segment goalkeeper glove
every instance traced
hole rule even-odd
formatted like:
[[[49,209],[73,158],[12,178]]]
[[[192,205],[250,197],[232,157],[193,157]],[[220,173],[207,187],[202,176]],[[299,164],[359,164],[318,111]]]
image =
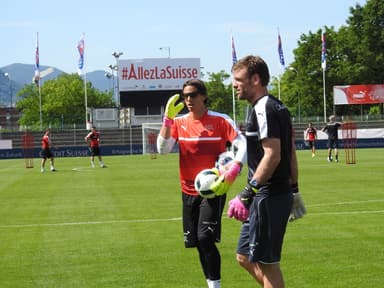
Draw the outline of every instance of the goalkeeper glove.
[[[224,175],[222,175],[218,177],[216,181],[213,182],[209,189],[214,192],[215,195],[219,196],[224,194],[229,190],[230,186],[230,184],[229,183],[225,181]],[[217,168],[212,168],[215,169]]]
[[[241,169],[241,164],[237,163],[239,162],[232,161],[232,162],[228,164],[228,167],[220,177],[211,185],[210,190],[212,190],[215,194],[219,196],[225,194],[233,183],[239,174]]]
[[[298,188],[298,184],[296,183],[294,184],[292,184],[291,187],[293,194],[293,204],[290,216],[289,215],[289,220],[290,222],[298,219],[303,217],[306,212],[306,209],[300,193]]]
[[[176,95],[171,96],[167,102],[165,111],[164,115],[163,124],[164,126],[169,127],[173,124],[173,120],[178,113],[184,108],[184,103],[181,102],[176,105],[175,105],[178,100],[180,96],[179,94],[174,94]]]
[[[223,173],[225,180],[226,181],[231,184],[233,184],[233,183],[239,174],[241,170],[241,164],[235,161],[232,161],[226,165],[225,172]]]
[[[241,221],[246,221],[249,215],[249,208],[257,191],[257,186],[255,185],[254,187],[255,182],[254,181],[250,182],[254,184],[248,184],[243,191],[242,191],[233,199],[229,201],[229,207],[227,213],[228,217],[232,218],[233,217],[238,220]]]

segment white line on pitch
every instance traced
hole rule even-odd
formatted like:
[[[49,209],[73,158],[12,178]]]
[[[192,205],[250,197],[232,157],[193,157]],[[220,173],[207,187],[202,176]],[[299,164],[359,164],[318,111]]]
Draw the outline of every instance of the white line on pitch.
[[[0,225],[0,228],[14,228],[35,227],[43,227],[64,226],[89,225],[105,224],[126,223],[130,223],[151,222],[159,222],[178,221],[182,219],[178,216],[177,218],[159,219],[143,219],[121,220],[99,221],[72,222],[56,223],[34,224],[16,224],[4,225]]]
[[[100,221],[71,222],[59,223],[34,224],[20,224],[0,225],[0,229],[3,228],[24,228],[33,227],[31,228],[38,227],[54,227],[69,226],[92,225],[108,224],[129,223],[157,222],[180,221],[182,217],[174,217],[176,218],[158,219],[142,219],[122,220]],[[384,210],[376,210],[372,211],[356,211],[334,212],[307,213],[305,217],[310,216],[338,215],[342,215],[365,214],[377,214],[384,213]],[[223,217],[224,220],[229,218]]]
[[[338,202],[334,203],[324,203],[308,205],[304,205],[307,207],[318,207],[325,206],[342,205],[358,204],[367,203],[384,202],[384,199],[373,199],[371,200],[352,201]]]
[[[384,210],[377,210],[373,211],[354,211],[336,212],[327,212],[311,213],[305,214],[310,216],[312,215],[317,216],[317,215],[321,216],[326,215],[343,215],[360,214],[377,214],[384,213]]]
[[[93,168],[87,167],[76,167],[71,169],[72,171],[81,172],[88,172],[92,170],[93,170]]]

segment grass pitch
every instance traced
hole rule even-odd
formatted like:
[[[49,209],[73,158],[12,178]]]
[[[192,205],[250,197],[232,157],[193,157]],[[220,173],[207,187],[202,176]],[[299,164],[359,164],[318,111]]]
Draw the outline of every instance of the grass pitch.
[[[181,220],[181,200],[178,172],[177,155],[160,155],[153,160],[147,155],[103,157],[108,168],[90,167],[89,158],[55,158],[58,172],[40,172],[38,159],[34,159],[35,169],[24,169],[24,160],[0,160],[0,287],[83,287],[144,287],[207,287],[200,268],[196,249],[184,249]],[[298,151],[300,175],[300,187],[308,212],[304,218],[288,225],[281,264],[287,287],[381,287],[384,280],[383,268],[384,258],[384,149],[359,149],[357,153],[357,164],[347,166],[344,162],[344,151],[340,151],[340,163],[327,163],[325,150],[318,150],[315,158],[311,158],[310,151]],[[222,242],[218,245],[222,255],[222,287],[258,287],[234,259],[240,223],[224,216]],[[233,197],[245,184],[245,172],[229,191],[229,197]]]

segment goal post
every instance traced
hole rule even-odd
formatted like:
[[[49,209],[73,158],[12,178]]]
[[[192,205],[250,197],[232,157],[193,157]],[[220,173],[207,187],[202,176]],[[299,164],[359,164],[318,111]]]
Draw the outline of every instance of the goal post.
[[[357,143],[357,127],[355,123],[350,121],[349,122],[343,123],[341,126],[342,130],[343,144],[346,156],[346,164],[355,164],[356,162],[356,156],[355,152]]]
[[[142,126],[142,132],[143,154],[150,154],[151,158],[151,159],[155,159],[158,152],[157,149],[157,137],[159,133],[162,126],[162,123],[143,123]]]
[[[33,135],[31,133],[27,132],[25,132],[21,137],[22,144],[23,150],[23,154],[25,161],[25,167],[28,168],[32,168],[34,167],[33,160],[34,139]]]

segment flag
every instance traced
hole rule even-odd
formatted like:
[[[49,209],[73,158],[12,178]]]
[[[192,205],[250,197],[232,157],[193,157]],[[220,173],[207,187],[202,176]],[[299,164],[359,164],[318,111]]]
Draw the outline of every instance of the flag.
[[[285,67],[285,62],[283,53],[282,44],[281,38],[279,32],[278,35],[278,48],[279,60],[282,68],[284,69]]]
[[[233,64],[236,64],[237,63],[237,59],[235,47],[233,35],[232,38],[232,60]]]
[[[325,33],[322,33],[321,39],[322,43],[321,58],[321,66],[324,71],[326,68],[326,46]]]
[[[78,74],[81,75],[82,75],[84,67],[84,48],[85,50],[84,43],[84,33],[78,43],[77,48],[79,53],[78,68]]]
[[[35,59],[35,68],[34,81],[36,84],[37,86],[39,83],[40,75],[39,58],[39,47],[38,34],[37,32],[36,42]]]

